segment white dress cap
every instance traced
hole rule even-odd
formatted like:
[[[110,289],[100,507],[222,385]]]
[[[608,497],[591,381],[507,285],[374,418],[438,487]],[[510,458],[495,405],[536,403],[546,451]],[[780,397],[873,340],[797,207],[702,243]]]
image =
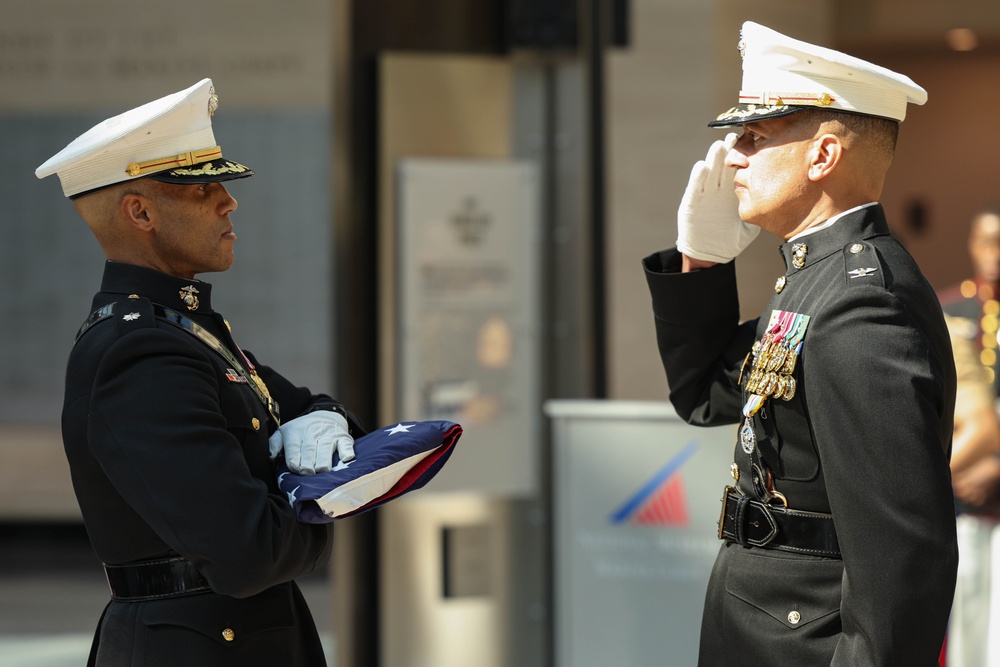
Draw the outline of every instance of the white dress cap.
[[[212,116],[219,104],[211,79],[206,78],[189,88],[148,103],[104,121],[86,132],[36,169],[36,177],[43,178],[53,174],[58,174],[65,195],[72,198],[114,184],[145,177],[176,183],[193,183],[228,180],[253,175],[249,168],[223,158],[221,148],[216,144],[212,128]]]
[[[738,105],[725,112],[708,125],[715,127],[734,125],[789,114],[807,107],[823,108],[880,117],[900,121],[904,119],[908,102],[921,105],[927,101],[927,92],[909,78],[885,68],[837,51],[794,39],[759,24],[747,21],[743,24],[739,46],[743,61],[743,78]]]

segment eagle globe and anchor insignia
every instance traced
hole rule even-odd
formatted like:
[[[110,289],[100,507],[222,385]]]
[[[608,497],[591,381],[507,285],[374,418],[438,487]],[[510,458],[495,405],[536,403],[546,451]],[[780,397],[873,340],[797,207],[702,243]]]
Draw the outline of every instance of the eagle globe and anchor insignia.
[[[197,310],[200,304],[198,297],[196,296],[199,292],[192,284],[183,288],[178,292],[181,300],[189,311],[193,311]]]

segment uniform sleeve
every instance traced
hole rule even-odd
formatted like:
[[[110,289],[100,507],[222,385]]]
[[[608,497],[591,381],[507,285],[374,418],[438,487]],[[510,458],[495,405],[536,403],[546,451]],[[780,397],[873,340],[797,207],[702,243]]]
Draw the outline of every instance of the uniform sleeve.
[[[693,425],[710,426],[735,423],[741,415],[740,389],[737,382],[742,365],[753,343],[756,320],[739,325],[739,306],[734,262],[687,273],[680,273],[681,256],[674,248],[645,258],[643,264],[651,296],[659,351],[669,383],[671,401],[680,417]]]
[[[875,285],[852,288],[850,300],[844,299],[812,320],[800,358],[804,381],[800,386],[821,462],[844,563],[841,614],[843,628],[833,665],[919,665],[940,649],[953,595],[957,560],[954,510],[947,460],[951,429],[951,398],[947,395],[954,387],[954,369],[949,360],[940,356],[947,352],[947,340],[933,344],[919,327],[913,313],[890,292]]]
[[[249,460],[267,469],[266,431],[250,434],[242,441],[233,433],[245,425],[229,423],[233,420],[251,422],[250,401],[242,406],[222,406],[218,374],[207,355],[172,333],[158,329],[142,329],[119,338],[106,353],[97,372],[91,397],[88,439],[91,450],[117,491],[170,548],[195,563],[217,593],[245,597],[318,568],[328,558],[332,541],[330,528],[297,523],[294,511],[282,494],[269,492],[269,484],[251,473]]]

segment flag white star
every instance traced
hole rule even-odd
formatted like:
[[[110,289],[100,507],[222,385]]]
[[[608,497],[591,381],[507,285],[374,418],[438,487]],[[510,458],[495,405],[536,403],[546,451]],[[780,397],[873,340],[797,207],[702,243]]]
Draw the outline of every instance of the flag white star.
[[[347,468],[357,459],[353,459],[347,462],[346,463],[342,461],[338,461],[337,465],[331,471],[339,471]]]
[[[411,424],[410,426],[403,426],[400,422],[397,426],[390,429],[386,429],[385,432],[391,435],[398,433],[408,433],[410,428],[411,428],[415,425]]]
[[[287,493],[289,503],[293,505],[297,499],[295,493],[302,487],[300,485],[290,492]]]

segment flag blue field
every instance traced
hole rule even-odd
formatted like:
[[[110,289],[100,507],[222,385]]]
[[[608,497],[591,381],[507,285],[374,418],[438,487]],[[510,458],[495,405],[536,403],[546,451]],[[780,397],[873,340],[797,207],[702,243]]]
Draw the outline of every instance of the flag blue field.
[[[348,463],[341,463],[335,454],[334,467],[331,471],[309,475],[298,475],[279,465],[278,484],[295,509],[299,520],[308,523],[324,523],[370,510],[394,498],[422,487],[439,472],[450,456],[463,431],[461,425],[447,421],[418,421],[400,423],[378,429],[356,440],[354,449],[356,458]]]

